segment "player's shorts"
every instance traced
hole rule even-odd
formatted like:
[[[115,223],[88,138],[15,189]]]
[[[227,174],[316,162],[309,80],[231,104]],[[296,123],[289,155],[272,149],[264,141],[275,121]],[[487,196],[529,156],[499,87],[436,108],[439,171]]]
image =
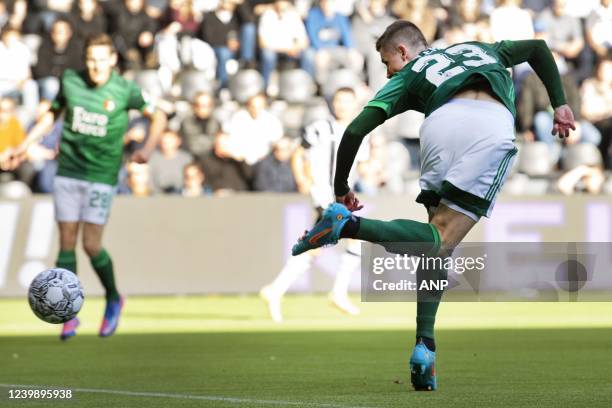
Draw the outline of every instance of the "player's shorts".
[[[477,221],[482,216],[490,216],[496,197],[512,166],[517,149],[514,144],[514,117],[503,105],[490,101],[475,100],[458,98],[452,100],[434,111],[424,122],[420,130],[421,158],[422,162],[420,182],[421,192],[416,200],[428,207],[435,207],[440,203],[464,214]]]
[[[113,196],[115,188],[110,185],[60,176],[56,176],[54,180],[53,196],[55,207],[55,217],[58,222],[85,222],[100,225],[105,225],[109,215]]]

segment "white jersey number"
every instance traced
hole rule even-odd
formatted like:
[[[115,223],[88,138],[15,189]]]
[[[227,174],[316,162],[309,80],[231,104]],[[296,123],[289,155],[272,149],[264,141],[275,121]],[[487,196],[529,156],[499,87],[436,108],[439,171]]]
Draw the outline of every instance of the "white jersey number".
[[[483,49],[471,44],[459,44],[449,48],[443,53],[432,54],[419,58],[412,67],[412,71],[419,72],[426,68],[426,79],[431,83],[437,87],[447,80],[463,72],[468,68],[464,67],[476,67],[489,64],[496,63],[496,59],[488,55]],[[474,59],[465,60],[460,63],[466,66],[457,66],[450,69],[445,69],[450,65],[456,62],[448,55],[460,55]],[[432,65],[429,63],[435,61]]]

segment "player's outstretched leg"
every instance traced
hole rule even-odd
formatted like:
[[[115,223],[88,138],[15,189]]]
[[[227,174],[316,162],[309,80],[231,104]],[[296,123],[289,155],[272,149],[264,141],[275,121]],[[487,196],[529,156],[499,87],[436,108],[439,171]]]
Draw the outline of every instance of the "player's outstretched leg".
[[[310,250],[324,246],[335,245],[340,238],[340,233],[345,225],[353,215],[344,205],[337,203],[333,203],[324,211],[321,220],[309,231],[304,234],[293,247],[292,254],[295,256]]]
[[[57,267],[69,270],[76,274],[77,270],[76,255],[74,250],[60,250],[56,263]],[[69,321],[64,323],[60,335],[60,340],[65,341],[72,337],[76,336],[76,330],[80,323],[78,318],[75,317]]]
[[[260,297],[266,302],[270,316],[275,322],[279,323],[283,320],[281,308],[281,304],[283,296],[289,288],[299,277],[310,269],[314,257],[312,253],[304,253],[298,256],[290,257],[281,271],[274,281],[260,290]]]
[[[437,383],[435,367],[435,352],[429,350],[422,340],[419,340],[415,346],[410,359],[409,363],[411,374],[411,381],[415,390],[420,391],[434,391],[437,387]]]

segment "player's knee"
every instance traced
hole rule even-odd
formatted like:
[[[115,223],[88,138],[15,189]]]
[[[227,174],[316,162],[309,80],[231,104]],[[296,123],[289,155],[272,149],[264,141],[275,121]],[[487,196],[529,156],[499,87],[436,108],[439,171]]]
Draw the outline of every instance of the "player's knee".
[[[98,240],[93,239],[85,237],[84,237],[83,242],[83,246],[84,250],[89,257],[92,257],[97,255],[102,250],[102,246],[100,241],[99,243]]]
[[[437,230],[439,235],[440,241],[440,247],[438,253],[439,257],[450,257],[458,244],[457,240],[451,235],[449,231],[448,224],[443,221],[433,219],[431,223]]]
[[[60,246],[62,250],[74,250],[76,246],[77,238],[77,232],[75,231],[62,231],[60,234]]]

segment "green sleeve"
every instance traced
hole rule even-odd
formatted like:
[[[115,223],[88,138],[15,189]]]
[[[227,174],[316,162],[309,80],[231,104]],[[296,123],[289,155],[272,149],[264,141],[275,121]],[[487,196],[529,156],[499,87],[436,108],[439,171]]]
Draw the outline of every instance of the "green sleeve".
[[[368,102],[367,107],[382,109],[386,114],[387,118],[391,118],[397,114],[407,110],[402,107],[400,102],[406,91],[407,87],[403,76],[397,73],[378,91],[372,100]]]
[[[130,86],[129,91],[127,109],[136,109],[142,111],[140,112],[144,112],[147,110],[151,110],[151,107],[146,98],[143,94],[143,92],[139,86],[134,82],[130,82]]]
[[[561,81],[559,72],[551,52],[546,44],[545,40],[533,40],[511,41],[506,40],[494,45],[503,63],[507,68],[527,61],[545,86],[553,108],[566,104],[566,101]]]
[[[336,196],[341,196],[347,194],[350,189],[348,185],[348,177],[358,151],[364,137],[377,127],[386,121],[387,117],[385,110],[377,107],[366,106],[358,116],[353,120],[344,133],[338,149],[336,169],[334,181],[334,190]]]

